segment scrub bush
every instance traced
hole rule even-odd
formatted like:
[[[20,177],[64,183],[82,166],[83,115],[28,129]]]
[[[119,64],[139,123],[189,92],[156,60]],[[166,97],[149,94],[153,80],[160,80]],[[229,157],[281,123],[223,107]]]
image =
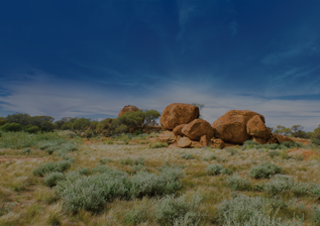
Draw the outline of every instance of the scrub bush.
[[[265,178],[270,178],[268,177],[275,175],[273,174],[281,173],[282,169],[282,168],[277,166],[273,164],[268,163],[264,163],[250,169],[249,174],[252,178],[258,179]]]
[[[181,155],[181,158],[189,160],[190,159],[195,159],[195,157],[191,154],[185,153]]]
[[[54,162],[56,163],[50,162],[46,163],[39,166],[32,171],[33,175],[42,177],[47,174],[51,172],[63,172],[70,168],[71,167],[71,163],[70,162],[65,160],[60,160],[62,161]]]
[[[60,181],[65,179],[65,177],[63,173],[59,172],[51,172],[53,173],[49,173],[45,178],[45,185],[49,187],[57,186],[55,185]]]
[[[250,181],[246,178],[242,178],[237,174],[233,176],[228,176],[226,180],[227,183],[229,187],[233,190],[243,191],[244,190],[251,190],[251,186]]]
[[[168,143],[164,142],[157,142],[153,144],[149,144],[151,145],[148,147],[153,148],[158,148],[167,147],[170,145]]]
[[[4,125],[0,127],[0,130],[7,132],[17,132],[22,130],[22,126],[20,124],[16,123],[8,123],[4,124]]]
[[[215,164],[213,165],[208,165],[206,169],[206,173],[209,175],[219,175],[223,169],[223,166],[219,164]]]
[[[232,154],[232,156],[236,154],[238,154],[238,150],[235,148],[230,147],[225,149],[226,152],[230,153],[231,156]]]

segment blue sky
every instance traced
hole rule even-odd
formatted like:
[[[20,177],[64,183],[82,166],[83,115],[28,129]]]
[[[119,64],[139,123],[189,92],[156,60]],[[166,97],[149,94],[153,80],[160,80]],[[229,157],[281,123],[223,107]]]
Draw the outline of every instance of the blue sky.
[[[155,109],[161,112],[169,103],[197,103],[204,104],[203,117],[211,123],[230,109],[251,110],[265,115],[268,126],[301,124],[308,130],[312,130],[320,124],[320,2],[316,0],[160,0],[108,0],[104,1],[46,0],[1,0],[0,5],[0,116],[6,116],[15,112],[23,112],[32,115],[50,115],[58,119],[65,116],[72,116],[98,118],[115,117],[123,106],[131,104],[143,109]]]

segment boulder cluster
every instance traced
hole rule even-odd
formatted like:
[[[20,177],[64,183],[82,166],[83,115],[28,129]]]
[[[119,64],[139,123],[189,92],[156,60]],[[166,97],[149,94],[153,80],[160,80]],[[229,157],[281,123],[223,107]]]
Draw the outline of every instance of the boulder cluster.
[[[271,133],[270,129],[265,124],[265,119],[263,115],[249,110],[232,110],[227,112],[211,124],[205,120],[199,118],[199,108],[193,105],[181,103],[174,103],[167,106],[162,113],[160,119],[161,126],[146,126],[143,132],[159,131],[167,130],[160,135],[158,140],[168,143],[176,147],[186,148],[191,147],[201,147],[210,146],[214,148],[223,148],[229,145],[241,145],[248,140],[253,140],[260,144],[280,143],[286,141],[294,142],[291,139],[285,136]],[[119,116],[130,111],[139,111],[137,107],[130,105],[126,106],[120,111]]]
[[[172,130],[175,137],[176,145],[183,148],[190,147],[197,147],[210,146],[214,148],[224,148],[226,144],[241,145],[247,140],[255,140],[258,144],[275,143],[280,143],[284,141],[288,141],[293,142],[289,137],[276,134],[272,134],[269,128],[265,124],[265,119],[263,115],[249,110],[230,110],[211,124],[203,119],[199,119],[199,108],[193,105],[178,103],[174,103],[167,106],[161,115],[160,122],[163,127],[168,130]]]

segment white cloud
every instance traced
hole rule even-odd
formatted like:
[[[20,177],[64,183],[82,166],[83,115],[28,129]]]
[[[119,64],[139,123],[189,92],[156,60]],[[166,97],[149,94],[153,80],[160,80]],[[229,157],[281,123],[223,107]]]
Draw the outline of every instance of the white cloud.
[[[249,96],[223,95],[212,86],[211,91],[206,87],[199,84],[190,85],[176,84],[156,89],[152,91],[146,89],[140,95],[134,94],[126,93],[125,88],[117,90],[113,90],[100,89],[92,84],[85,85],[74,82],[66,82],[62,83],[60,80],[50,79],[46,81],[21,82],[7,85],[10,95],[4,97],[0,97],[0,106],[3,110],[17,112],[23,112],[33,115],[50,115],[57,119],[66,116],[73,116],[87,115],[88,118],[98,114],[116,116],[123,106],[130,104],[134,105],[142,109],[155,109],[162,112],[166,106],[172,103],[194,103],[205,104],[203,111],[203,118],[211,123],[228,111],[233,109],[244,110],[251,110],[259,113],[265,116],[268,126],[274,127],[279,124],[288,127],[296,124],[300,124],[304,126],[306,130],[312,130],[320,124],[320,101],[316,100],[292,101],[294,100],[268,100],[257,97]]]

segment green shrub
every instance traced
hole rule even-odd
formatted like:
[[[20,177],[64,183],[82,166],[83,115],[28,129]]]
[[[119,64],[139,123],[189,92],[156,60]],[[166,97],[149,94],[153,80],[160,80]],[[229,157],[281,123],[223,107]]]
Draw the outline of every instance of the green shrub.
[[[108,158],[104,158],[99,160],[100,164],[104,164],[108,163],[113,162],[113,160]]]
[[[81,175],[89,175],[90,171],[85,167],[83,168],[78,169],[78,173]]]
[[[71,167],[71,163],[70,162],[65,160],[62,160],[55,163],[51,162],[45,163],[39,166],[32,171],[33,173],[33,175],[42,177],[47,174],[51,172],[63,172]]]
[[[30,154],[31,152],[31,148],[27,148],[23,150],[22,153],[25,154]]]
[[[50,155],[57,149],[54,147],[49,147],[45,149],[45,152],[49,154]]]
[[[236,148],[228,147],[230,148],[226,148],[225,151],[229,153],[231,154],[229,155],[233,155],[238,154],[238,150]]]
[[[284,220],[280,218],[274,218],[277,216],[271,217],[267,215],[270,213],[270,207],[271,205],[271,209],[275,204],[270,205],[270,203],[270,201],[263,199],[259,197],[249,197],[241,195],[232,199],[223,201],[218,208],[218,222],[223,225],[235,225],[258,226],[264,225],[280,226],[294,226],[303,225],[303,219],[297,219],[293,216],[292,220]],[[278,206],[278,204],[275,205]]]
[[[45,185],[49,187],[57,186],[55,185],[60,181],[65,179],[65,177],[63,173],[59,172],[51,172],[53,173],[49,173],[45,178]]]
[[[205,157],[202,159],[205,161],[217,160],[219,158],[214,154],[209,155],[211,156]]]
[[[234,174],[233,173],[233,171],[232,170],[228,168],[225,168],[221,170],[221,174],[230,175]]]
[[[268,151],[268,156],[271,156],[269,157],[274,158],[276,156],[280,156],[281,153],[278,151],[270,151],[269,153]]]
[[[281,173],[282,169],[282,168],[277,166],[273,164],[268,163],[264,163],[250,169],[249,174],[252,178],[258,179],[265,178],[270,178],[268,177],[275,175],[273,174]]]
[[[181,155],[181,158],[189,160],[190,159],[195,159],[195,157],[191,154],[185,153]]]
[[[155,142],[157,143],[150,144],[149,147],[152,148],[158,148],[167,147],[170,145],[168,143],[164,142]]]
[[[237,174],[233,176],[227,176],[227,177],[226,181],[228,185],[232,190],[236,190],[240,191],[245,190],[251,190],[251,186],[250,181],[246,178],[242,178]]]
[[[219,164],[214,164],[212,165],[208,165],[206,168],[206,173],[209,175],[219,175],[223,169],[223,166]]]
[[[320,224],[320,206],[316,205],[313,205],[312,208],[313,215],[312,217],[312,221],[318,225]]]
[[[145,161],[145,158],[141,157],[139,157],[135,159],[131,159],[130,157],[125,157],[127,158],[121,159],[119,163],[123,165],[132,165],[130,166],[137,165],[144,165]]]
[[[36,133],[40,131],[39,127],[37,126],[32,126],[28,128],[27,127],[27,132],[30,133]]]
[[[184,195],[178,198],[174,198],[173,196],[166,196],[160,200],[158,204],[155,209],[155,220],[161,225],[173,226],[178,225],[198,225],[201,220],[202,216],[199,210],[200,205],[202,200],[200,196],[193,196],[189,202]]]
[[[268,193],[272,195],[276,195],[287,190],[289,190],[292,188],[293,184],[290,176],[282,175],[275,175],[268,183],[264,184],[264,190],[268,192]]]
[[[315,145],[320,145],[320,139],[313,138],[312,140],[311,138],[311,143]]]
[[[124,215],[124,223],[127,225],[138,225],[148,220],[148,210],[151,208],[145,203],[141,204],[143,205],[135,206],[130,212],[126,212]]]
[[[248,140],[244,142],[242,148],[243,150],[250,149],[254,148],[257,144],[258,146],[258,143],[252,140]]]
[[[320,199],[320,185],[312,183],[310,184],[311,186],[311,192],[314,197],[318,200]]]
[[[16,123],[8,123],[4,124],[4,125],[0,127],[0,130],[7,132],[17,132],[22,130],[22,126],[20,124]]]

